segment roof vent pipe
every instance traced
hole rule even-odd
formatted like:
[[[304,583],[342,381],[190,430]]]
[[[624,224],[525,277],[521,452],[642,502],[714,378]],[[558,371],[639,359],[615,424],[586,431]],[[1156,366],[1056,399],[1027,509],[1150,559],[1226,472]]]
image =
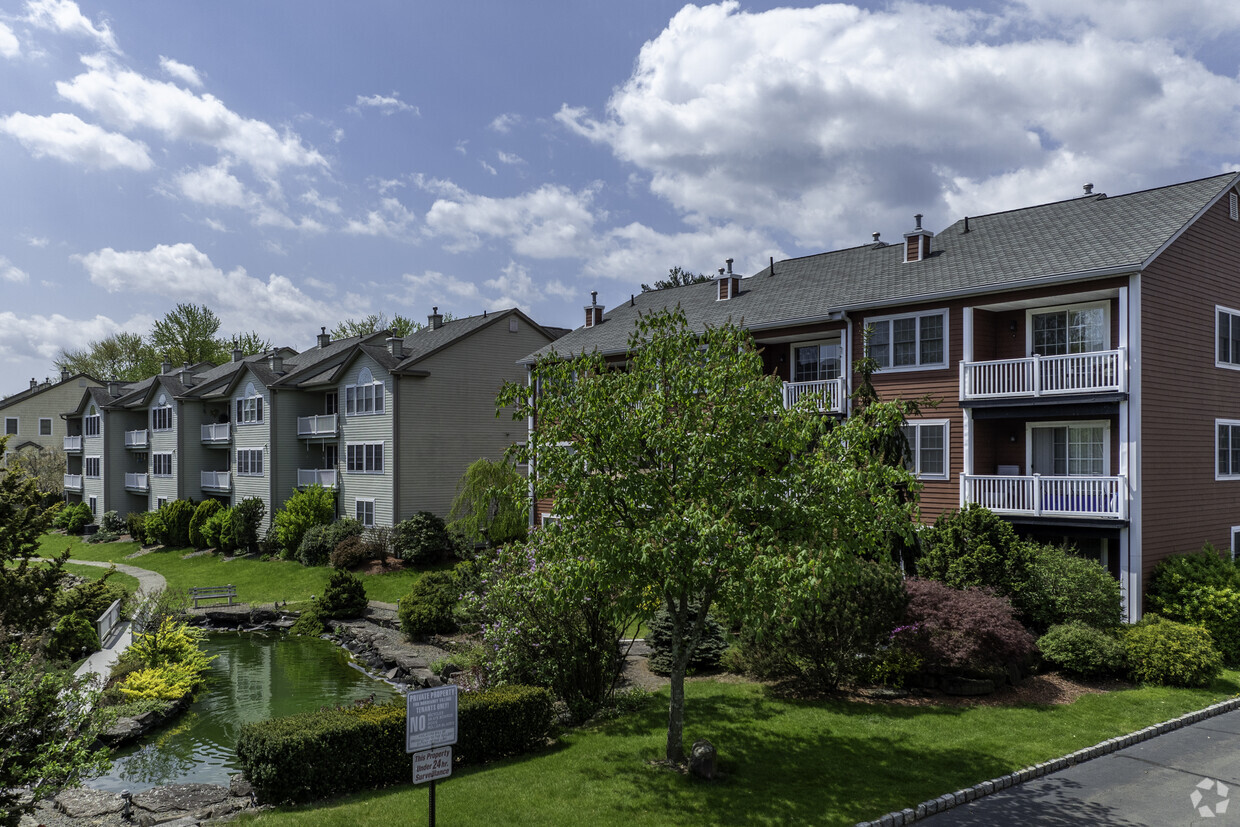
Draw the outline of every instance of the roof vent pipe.
[[[725,260],[728,275],[732,275],[732,271],[733,259],[729,258]]]
[[[1083,185],[1084,195],[1088,196],[1092,194],[1094,183],[1087,183]]]
[[[585,307],[585,327],[590,328],[600,323],[603,319],[603,314],[604,308],[597,303],[597,291],[591,291],[591,305]]]
[[[773,277],[775,273],[774,269],[774,265],[773,256],[769,256],[769,270],[768,277]]]
[[[964,218],[964,222],[963,233],[970,233],[969,221],[969,217],[966,215]]]

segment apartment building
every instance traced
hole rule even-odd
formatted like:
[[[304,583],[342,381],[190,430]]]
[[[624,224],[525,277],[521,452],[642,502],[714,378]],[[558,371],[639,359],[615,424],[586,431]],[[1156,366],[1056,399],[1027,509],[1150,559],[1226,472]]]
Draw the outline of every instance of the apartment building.
[[[884,398],[929,396],[939,401],[906,426],[914,470],[923,484],[920,515],[929,524],[947,510],[978,502],[1011,521],[1024,536],[1071,544],[1106,565],[1122,582],[1129,620],[1140,617],[1142,583],[1160,559],[1211,543],[1234,554],[1240,546],[1240,260],[1231,252],[1240,246],[1240,176],[1229,174],[1110,197],[1087,186],[1079,198],[986,215],[963,217],[934,234],[916,215],[912,227],[890,244],[878,234],[862,246],[777,262],[745,279],[727,267],[710,283],[640,294],[607,312],[595,299],[585,309],[585,324],[555,343],[558,354],[596,350],[622,360],[637,313],[678,304],[696,329],[730,320],[747,327],[762,348],[766,369],[783,380],[786,405],[811,394],[825,415],[847,416],[855,377],[850,369],[869,333],[869,354],[881,365],[873,384]],[[545,501],[535,505],[535,519],[555,507]],[[544,347],[523,360],[528,363],[553,349]]]
[[[47,378],[41,382],[31,377],[29,387],[0,400],[0,419],[3,423],[3,429],[0,433],[8,437],[3,457],[3,465],[7,466],[10,460],[22,451],[62,451],[67,432],[60,414],[68,407],[76,403],[86,388],[100,385],[99,381],[85,374],[70,375],[67,370],[61,372],[57,381]]]

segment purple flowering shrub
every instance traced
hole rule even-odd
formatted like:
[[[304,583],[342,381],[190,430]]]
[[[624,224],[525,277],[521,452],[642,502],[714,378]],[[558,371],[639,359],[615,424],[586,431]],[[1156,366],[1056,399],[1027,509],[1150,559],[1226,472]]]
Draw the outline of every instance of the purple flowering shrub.
[[[909,579],[904,583],[910,600],[905,613],[905,626],[894,636],[900,645],[920,658],[925,669],[932,672],[994,669],[1025,661],[1035,649],[1034,637],[1015,619],[1011,603],[1006,599],[975,588],[957,589],[933,580]]]

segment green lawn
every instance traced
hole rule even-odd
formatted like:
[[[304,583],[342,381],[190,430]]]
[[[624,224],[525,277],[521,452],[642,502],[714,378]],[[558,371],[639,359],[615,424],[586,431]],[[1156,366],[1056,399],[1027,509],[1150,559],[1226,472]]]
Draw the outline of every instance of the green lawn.
[[[695,682],[688,685],[686,744],[705,736],[718,746],[724,780],[709,785],[650,766],[661,753],[664,738],[666,691],[645,712],[595,728],[567,733],[548,751],[479,768],[460,769],[437,788],[437,810],[443,824],[527,824],[656,825],[677,824],[853,824],[1197,709],[1240,693],[1240,673],[1229,671],[1208,690],[1177,690],[1148,687],[1082,697],[1071,705],[1015,708],[901,707],[835,701],[800,702],[777,699],[759,685]],[[264,827],[291,825],[339,825],[345,827],[423,822],[427,809],[427,788],[410,786],[352,796],[316,807],[278,809],[245,821]]]
[[[66,570],[75,575],[88,580],[97,580],[101,578],[107,573],[108,569],[93,566],[77,565],[71,559]],[[118,571],[109,579],[109,583],[118,585],[125,589],[126,593],[131,595],[136,592],[139,586],[139,582],[136,578]]]
[[[236,586],[239,600],[250,604],[308,601],[312,595],[321,595],[331,570],[327,567],[305,567],[296,562],[279,560],[263,561],[240,558],[227,561],[215,555],[206,555],[184,559],[191,549],[161,550],[132,559],[125,559],[140,548],[135,542],[87,544],[76,538],[49,533],[41,538],[40,553],[44,556],[58,555],[69,547],[72,559],[113,562],[132,565],[163,574],[171,588],[232,584]],[[387,574],[361,576],[368,598],[394,604],[423,573],[413,569]],[[75,572],[87,572],[88,566],[74,567]]]

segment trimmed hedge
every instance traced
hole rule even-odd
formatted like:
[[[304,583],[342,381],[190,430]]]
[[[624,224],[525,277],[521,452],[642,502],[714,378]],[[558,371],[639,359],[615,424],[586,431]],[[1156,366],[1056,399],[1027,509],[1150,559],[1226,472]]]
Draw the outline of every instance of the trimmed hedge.
[[[243,725],[236,752],[244,773],[261,801],[275,803],[312,801],[410,781],[409,757],[405,751],[405,702],[403,698],[381,705],[329,709]],[[526,752],[540,745],[549,733],[552,721],[552,697],[546,689],[522,686],[506,686],[459,694],[458,739],[452,750],[456,764],[477,763]]]
[[[1214,645],[1210,633],[1202,627],[1178,623],[1148,613],[1141,622],[1125,631],[1124,641],[1127,647],[1130,673],[1133,679],[1139,682],[1181,687],[1207,687],[1222,671],[1222,657]]]
[[[1046,660],[1059,667],[1068,673],[1089,679],[1123,676],[1126,670],[1126,652],[1123,642],[1110,634],[1080,621],[1072,621],[1068,623],[1053,626],[1036,642]]]

